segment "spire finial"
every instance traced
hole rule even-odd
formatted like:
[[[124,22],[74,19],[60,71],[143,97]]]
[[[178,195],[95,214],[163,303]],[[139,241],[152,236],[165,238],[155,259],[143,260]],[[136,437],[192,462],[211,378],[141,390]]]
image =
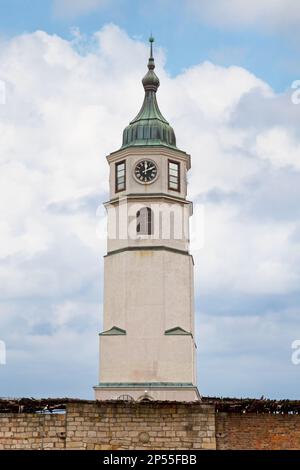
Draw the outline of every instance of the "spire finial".
[[[153,44],[155,40],[152,34],[152,32],[149,38],[150,48],[150,58],[153,59]]]
[[[155,63],[153,55],[153,48],[154,38],[151,33],[150,39],[149,37],[150,49],[150,55],[148,63],[148,71],[142,81],[145,91],[152,91],[156,92],[159,86],[159,80],[154,71],[155,67]]]
[[[149,36],[150,50],[150,55],[148,63],[148,69],[150,70],[154,70],[155,66],[153,54],[153,48],[154,38],[151,32],[150,38]]]

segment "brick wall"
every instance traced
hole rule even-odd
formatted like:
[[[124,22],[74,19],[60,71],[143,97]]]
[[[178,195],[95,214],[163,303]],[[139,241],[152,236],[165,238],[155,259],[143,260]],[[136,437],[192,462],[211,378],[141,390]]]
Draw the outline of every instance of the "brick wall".
[[[282,414],[263,414],[247,413],[243,414],[229,412],[231,413],[216,413],[216,433],[217,449],[221,449],[262,450],[285,450],[300,449],[300,415]]]
[[[60,448],[73,449],[104,450],[133,449],[171,449],[215,449],[215,419],[214,406],[208,405],[152,402],[144,403],[105,402],[69,403],[65,415],[19,414],[0,414],[0,449],[56,449]]]

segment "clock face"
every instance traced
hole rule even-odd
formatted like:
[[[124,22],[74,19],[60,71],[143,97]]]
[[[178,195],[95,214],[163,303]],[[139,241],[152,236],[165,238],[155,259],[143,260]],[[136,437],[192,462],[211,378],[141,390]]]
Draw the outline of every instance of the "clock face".
[[[152,161],[148,160],[143,160],[139,162],[138,162],[135,167],[134,174],[137,180],[142,183],[149,183],[153,181],[154,181],[157,176],[157,168],[156,164]]]

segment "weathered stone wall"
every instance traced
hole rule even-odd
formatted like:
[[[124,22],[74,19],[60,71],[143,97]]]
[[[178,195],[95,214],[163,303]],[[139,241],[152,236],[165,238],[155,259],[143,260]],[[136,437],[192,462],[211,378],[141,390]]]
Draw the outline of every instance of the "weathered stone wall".
[[[60,448],[73,449],[103,450],[132,449],[171,449],[216,449],[215,432],[215,417],[214,406],[208,405],[153,402],[142,403],[108,402],[91,402],[87,403],[68,403],[65,415],[7,414],[0,414],[0,449],[56,449]]]
[[[75,404],[68,405],[68,411],[67,448],[94,449],[199,449],[212,449],[216,448],[215,437],[215,420],[214,407],[207,405],[160,403],[118,403],[110,404],[106,402],[94,404],[79,405]]]
[[[300,415],[284,414],[263,414],[247,413],[243,414],[229,412],[231,413],[216,413],[216,435],[217,449],[248,450],[285,450],[300,449]]]
[[[66,414],[20,413],[0,413],[0,449],[80,449],[103,450],[136,449],[161,450],[214,449],[300,449],[300,414],[243,413],[215,411],[215,406],[211,404],[157,402],[136,403],[116,402],[76,402],[66,403]]]
[[[11,449],[30,449],[34,450],[49,449],[61,449],[65,448],[66,419],[66,415],[52,414],[54,415],[36,414],[27,414],[0,414],[0,450]]]

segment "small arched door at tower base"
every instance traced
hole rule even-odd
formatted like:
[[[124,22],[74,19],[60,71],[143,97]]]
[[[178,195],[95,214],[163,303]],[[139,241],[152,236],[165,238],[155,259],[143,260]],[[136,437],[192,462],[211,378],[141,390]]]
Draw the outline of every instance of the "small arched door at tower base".
[[[150,402],[154,400],[146,391],[144,394],[140,396],[137,400],[139,402]]]

